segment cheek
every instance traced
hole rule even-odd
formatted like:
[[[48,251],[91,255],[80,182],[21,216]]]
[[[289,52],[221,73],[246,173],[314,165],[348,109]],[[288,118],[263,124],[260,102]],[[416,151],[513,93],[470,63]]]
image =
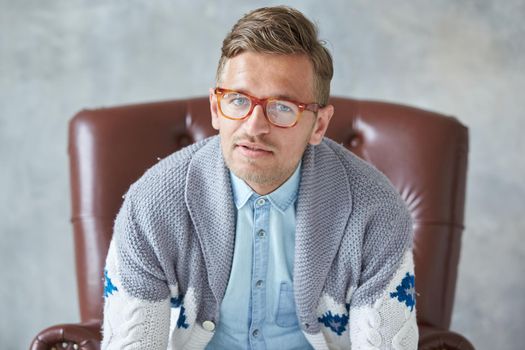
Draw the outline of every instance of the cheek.
[[[309,134],[304,131],[297,134],[292,137],[290,135],[286,135],[281,138],[280,148],[281,148],[284,161],[289,162],[294,162],[301,158],[304,151],[308,143],[309,138]]]
[[[236,124],[232,123],[228,120],[222,119],[220,123],[219,133],[221,137],[221,142],[224,146],[228,146],[230,149],[234,139],[235,133],[238,128]]]

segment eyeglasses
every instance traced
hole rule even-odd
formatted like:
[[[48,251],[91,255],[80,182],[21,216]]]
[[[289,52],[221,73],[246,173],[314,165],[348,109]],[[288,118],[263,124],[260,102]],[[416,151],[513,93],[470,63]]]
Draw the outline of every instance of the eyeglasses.
[[[304,103],[278,98],[272,98],[260,99],[241,92],[216,87],[214,92],[217,97],[219,110],[224,117],[233,120],[242,120],[248,118],[254,110],[255,106],[260,105],[263,109],[265,116],[270,123],[278,127],[287,128],[292,127],[296,125],[303,111],[306,110],[316,113],[322,106],[317,103]]]

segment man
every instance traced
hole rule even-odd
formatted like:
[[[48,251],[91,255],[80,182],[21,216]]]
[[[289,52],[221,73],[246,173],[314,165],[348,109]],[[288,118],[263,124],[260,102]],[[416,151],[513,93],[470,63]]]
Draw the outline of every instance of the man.
[[[255,10],[241,18],[224,40],[215,89],[210,90],[211,123],[219,134],[174,153],[153,167],[129,189],[116,220],[105,271],[104,349],[356,349],[416,349],[418,336],[414,304],[414,277],[411,247],[412,238],[410,217],[402,200],[384,176],[324,135],[334,111],[328,100],[333,69],[330,55],[318,39],[315,26],[298,11],[287,7],[274,7]]]

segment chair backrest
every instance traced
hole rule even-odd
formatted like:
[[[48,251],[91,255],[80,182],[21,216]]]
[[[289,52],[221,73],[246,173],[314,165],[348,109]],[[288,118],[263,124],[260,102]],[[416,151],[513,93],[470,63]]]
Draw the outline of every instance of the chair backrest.
[[[423,110],[389,103],[340,98],[331,98],[335,111],[327,135],[375,166],[387,176],[408,204],[414,221],[414,250],[418,312],[418,323],[449,329],[453,304],[463,224],[466,173],[468,150],[468,130],[454,118]],[[103,270],[105,258],[111,237],[114,219],[121,204],[123,195],[131,184],[160,159],[185,146],[216,133],[211,127],[208,98],[191,99],[81,111],[71,121],[69,127],[69,150],[71,175],[72,217],[75,239],[77,278],[81,320],[102,319]]]

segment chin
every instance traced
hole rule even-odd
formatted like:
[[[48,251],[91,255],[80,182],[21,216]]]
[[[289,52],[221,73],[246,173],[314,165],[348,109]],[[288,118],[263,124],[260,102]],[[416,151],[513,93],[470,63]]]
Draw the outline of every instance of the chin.
[[[269,181],[266,180],[272,173],[268,171],[263,171],[255,167],[247,165],[242,166],[234,166],[229,168],[237,177],[243,180],[248,183],[265,183]]]

